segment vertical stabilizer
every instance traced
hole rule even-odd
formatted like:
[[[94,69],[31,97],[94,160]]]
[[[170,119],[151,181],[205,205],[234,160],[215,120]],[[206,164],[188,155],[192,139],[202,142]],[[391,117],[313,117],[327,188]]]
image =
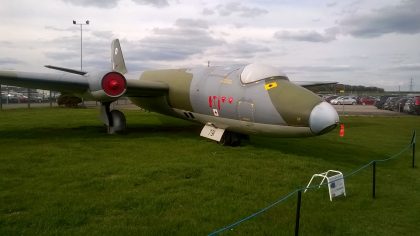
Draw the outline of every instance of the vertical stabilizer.
[[[111,48],[111,52],[112,68],[113,70],[118,72],[122,74],[125,74],[127,71],[122,53],[121,47],[119,41],[119,39],[115,39],[112,41]]]

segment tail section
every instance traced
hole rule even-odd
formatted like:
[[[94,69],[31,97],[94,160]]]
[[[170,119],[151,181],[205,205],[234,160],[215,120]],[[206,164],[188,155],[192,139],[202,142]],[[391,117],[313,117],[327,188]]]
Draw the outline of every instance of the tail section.
[[[122,53],[121,47],[119,41],[119,39],[114,39],[112,42],[111,46],[111,50],[112,68],[113,70],[122,74],[128,73],[127,72],[127,71]]]

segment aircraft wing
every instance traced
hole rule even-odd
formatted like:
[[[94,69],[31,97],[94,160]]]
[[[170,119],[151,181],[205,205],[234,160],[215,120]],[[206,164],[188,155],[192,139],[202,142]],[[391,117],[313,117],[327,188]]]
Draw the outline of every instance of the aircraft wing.
[[[75,93],[80,93],[86,91],[89,87],[88,81],[81,76],[70,74],[60,74],[38,73],[27,72],[9,71],[0,71],[0,84],[5,85],[19,86],[21,87],[41,89]]]
[[[326,85],[333,85],[338,83],[339,82],[323,81],[293,81],[293,83],[303,87],[308,88],[319,86]]]
[[[81,96],[88,95],[85,97],[90,98],[92,97],[96,100],[101,101],[104,97],[102,93],[100,97],[94,93],[101,90],[103,85],[102,81],[107,74],[107,72],[87,73],[82,75],[73,73],[61,73],[63,74],[26,72],[14,71],[0,71],[0,84],[5,85],[9,85],[29,88],[50,90],[64,92]],[[168,92],[168,87],[166,84],[158,82],[142,81],[135,79],[125,78],[126,86],[123,94],[119,94],[118,97],[123,95],[135,97],[142,96],[158,96]],[[110,72],[114,74],[118,72]]]

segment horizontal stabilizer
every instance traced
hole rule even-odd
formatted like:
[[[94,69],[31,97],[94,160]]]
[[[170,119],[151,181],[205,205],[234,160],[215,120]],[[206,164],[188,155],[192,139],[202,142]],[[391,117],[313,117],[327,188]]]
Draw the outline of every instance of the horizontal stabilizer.
[[[77,70],[61,67],[54,66],[50,65],[45,65],[46,68],[62,71],[75,74],[81,75],[85,75],[87,72]]]

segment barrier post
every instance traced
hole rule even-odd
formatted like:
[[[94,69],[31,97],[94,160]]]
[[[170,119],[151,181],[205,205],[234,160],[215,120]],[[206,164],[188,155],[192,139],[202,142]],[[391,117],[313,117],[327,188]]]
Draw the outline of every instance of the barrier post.
[[[372,177],[372,197],[375,198],[376,196],[376,161],[373,161],[372,164],[372,172],[373,170]]]
[[[416,149],[415,151],[416,147],[416,130],[414,130],[413,132],[412,141],[411,139],[412,151],[412,168],[415,168],[415,153]]]
[[[297,206],[296,215],[295,232],[295,236],[298,236],[299,234],[299,227],[300,215],[301,201],[302,195],[301,197],[302,193],[300,189],[298,192]]]

